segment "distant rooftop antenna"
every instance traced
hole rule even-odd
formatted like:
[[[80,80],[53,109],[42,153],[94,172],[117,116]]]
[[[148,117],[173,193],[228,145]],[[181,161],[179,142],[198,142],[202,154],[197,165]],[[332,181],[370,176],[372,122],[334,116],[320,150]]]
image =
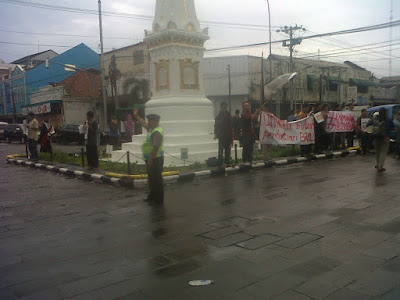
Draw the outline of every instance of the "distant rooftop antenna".
[[[390,0],[390,36],[389,56],[389,77],[393,76],[392,75],[392,44],[393,26],[392,27],[393,18],[394,4],[393,0]]]

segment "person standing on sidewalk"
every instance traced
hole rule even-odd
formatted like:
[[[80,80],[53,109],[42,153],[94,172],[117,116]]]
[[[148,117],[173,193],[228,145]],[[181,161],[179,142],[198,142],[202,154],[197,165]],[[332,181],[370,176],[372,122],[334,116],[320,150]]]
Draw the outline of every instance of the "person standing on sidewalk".
[[[309,106],[304,105],[302,108],[301,112],[298,115],[297,120],[301,120],[308,117],[309,110]],[[301,152],[301,156],[305,157],[306,156],[310,155],[311,150],[311,146],[309,145],[300,145]]]
[[[90,169],[94,169],[94,170],[98,169],[99,165],[98,156],[98,147],[99,139],[98,135],[99,135],[97,122],[94,121],[94,114],[92,111],[88,111],[90,112],[87,112],[86,130],[87,133],[85,139],[86,137],[86,148],[88,165]]]
[[[262,109],[257,110],[254,115],[253,118],[257,118],[259,126],[261,127],[262,120],[262,116],[261,112],[264,112],[265,114],[269,114],[273,116],[274,116],[270,111],[269,107],[268,106],[266,102],[261,108]],[[263,155],[264,162],[266,163],[271,161],[271,157],[270,154],[272,147],[272,145],[270,144],[262,144],[261,147]]]
[[[254,138],[253,117],[251,111],[251,107],[249,102],[245,102],[241,104],[243,109],[241,117],[243,142],[242,163],[245,164],[251,164],[253,160],[253,154]]]
[[[27,126],[28,130],[28,144],[29,150],[31,154],[31,160],[35,161],[39,161],[39,157],[37,147],[38,138],[39,126],[38,122],[35,117],[35,115],[33,112],[29,112],[28,117],[29,122]]]
[[[148,122],[147,122],[139,116],[139,111],[135,108],[134,113],[135,117],[148,132],[147,136],[142,146],[142,152],[146,164],[148,175],[148,182],[150,190],[148,197],[144,201],[154,204],[162,204],[164,201],[164,187],[162,174],[164,162],[164,153],[163,149],[164,137],[164,133],[163,128],[159,126],[160,116],[153,114],[147,115]]]
[[[121,135],[120,130],[120,125],[116,117],[117,116],[112,116],[111,121],[109,125],[110,129],[109,138],[110,136],[110,141],[113,147],[113,150],[117,150],[120,144],[120,139]]]
[[[237,108],[237,110],[235,110],[235,116],[232,117],[232,126],[233,130],[234,140],[238,140],[240,139],[241,131],[241,123],[240,112]]]
[[[228,104],[224,102],[220,105],[221,110],[215,119],[214,134],[214,139],[218,139],[219,143],[218,144],[218,158],[220,166],[224,167],[224,162],[226,166],[231,166],[231,149],[233,145],[233,136],[234,134],[232,126],[232,118],[230,114],[227,109],[228,109]],[[225,151],[225,160],[223,160],[223,155]]]
[[[354,146],[354,138],[355,132],[354,130],[350,132],[346,132],[347,148],[350,148]],[[353,123],[354,121],[354,108],[355,106],[353,102],[351,103],[349,103],[346,110],[347,111],[351,112],[353,116]]]
[[[373,122],[373,130],[375,138],[376,163],[375,169],[381,172],[386,171],[384,165],[390,144],[390,131],[394,126],[392,121],[387,118],[387,112],[385,108],[381,108],[379,111],[379,115]]]
[[[360,135],[360,142],[363,155],[367,155],[369,148],[369,136],[367,132],[366,133],[368,121],[369,122],[370,121],[367,114],[367,110],[362,108],[361,112],[361,116],[357,118],[356,124],[356,128]]]

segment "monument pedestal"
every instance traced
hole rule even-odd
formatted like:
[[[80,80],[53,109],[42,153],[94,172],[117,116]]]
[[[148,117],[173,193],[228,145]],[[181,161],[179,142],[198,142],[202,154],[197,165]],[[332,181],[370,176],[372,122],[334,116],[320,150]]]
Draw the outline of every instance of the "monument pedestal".
[[[213,140],[214,120],[209,117],[213,115],[213,109],[211,101],[204,97],[190,97],[178,96],[176,97],[165,97],[155,98],[149,101],[146,105],[146,114],[157,114],[161,116],[160,125],[164,130],[164,138],[165,166],[178,166],[189,165],[197,162],[204,163],[207,159],[218,155],[218,141]],[[121,159],[128,151],[133,154],[130,158],[130,162],[144,163],[137,157],[142,157],[141,148],[143,142],[147,135],[147,131],[144,128],[144,134],[133,136],[131,143],[122,144],[122,150],[112,152],[112,161],[127,162],[127,157]],[[187,160],[181,160],[181,153],[182,149],[187,149],[188,156]]]

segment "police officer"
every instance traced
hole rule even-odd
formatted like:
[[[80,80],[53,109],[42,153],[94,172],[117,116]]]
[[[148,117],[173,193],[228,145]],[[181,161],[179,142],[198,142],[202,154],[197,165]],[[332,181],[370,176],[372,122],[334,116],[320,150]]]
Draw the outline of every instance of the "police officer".
[[[164,199],[164,190],[162,173],[164,161],[163,143],[164,137],[163,129],[159,126],[160,116],[155,114],[147,115],[148,122],[147,122],[139,116],[137,108],[133,113],[142,126],[146,128],[148,132],[147,136],[142,146],[142,151],[145,162],[146,162],[150,192],[146,200],[145,201],[158,204],[162,204]]]

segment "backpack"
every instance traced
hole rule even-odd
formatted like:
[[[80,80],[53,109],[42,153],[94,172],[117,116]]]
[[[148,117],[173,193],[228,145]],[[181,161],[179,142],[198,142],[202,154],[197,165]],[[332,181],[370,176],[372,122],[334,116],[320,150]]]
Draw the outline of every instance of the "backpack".
[[[374,121],[373,128],[373,135],[376,137],[380,138],[385,137],[386,133],[385,122],[383,121]]]

